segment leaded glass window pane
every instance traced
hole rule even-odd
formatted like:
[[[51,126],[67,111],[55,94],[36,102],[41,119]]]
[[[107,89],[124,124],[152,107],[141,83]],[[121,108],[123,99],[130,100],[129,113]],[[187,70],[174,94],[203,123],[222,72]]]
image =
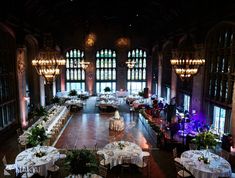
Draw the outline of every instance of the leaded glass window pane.
[[[109,49],[103,49],[101,50],[96,52],[96,92],[98,93],[103,92],[103,89],[107,86],[109,86],[110,87],[112,91],[116,91],[116,52]]]
[[[85,91],[85,70],[81,68],[80,61],[84,60],[84,52],[76,49],[72,49],[74,50],[67,51],[66,54],[66,90],[69,91],[74,89],[80,91]]]

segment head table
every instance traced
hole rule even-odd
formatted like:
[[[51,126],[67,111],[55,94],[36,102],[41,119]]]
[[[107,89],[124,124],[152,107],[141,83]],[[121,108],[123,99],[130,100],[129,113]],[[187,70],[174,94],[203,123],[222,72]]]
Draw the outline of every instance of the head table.
[[[227,177],[231,177],[232,173],[230,164],[224,159],[221,157],[206,150],[188,150],[190,151],[186,151],[181,154],[181,162],[186,169],[190,171],[195,178],[210,178]],[[210,162],[209,164],[204,163],[203,160],[199,161],[198,159],[200,156],[204,156],[206,155],[207,156]]]
[[[47,176],[47,168],[50,166],[52,166],[53,162],[59,159],[60,154],[56,148],[49,146],[36,146],[38,147],[29,148],[18,154],[15,160],[16,173],[30,172],[37,173],[42,176]]]
[[[103,154],[105,158],[105,162],[110,164],[110,168],[111,168],[120,164],[122,164],[122,158],[125,157],[131,157],[131,163],[136,165],[140,167],[142,167],[143,163],[143,156],[147,156],[151,155],[147,152],[142,151],[141,147],[134,143],[126,141],[120,141],[116,142],[113,142],[106,145],[103,149],[98,151],[97,154]]]

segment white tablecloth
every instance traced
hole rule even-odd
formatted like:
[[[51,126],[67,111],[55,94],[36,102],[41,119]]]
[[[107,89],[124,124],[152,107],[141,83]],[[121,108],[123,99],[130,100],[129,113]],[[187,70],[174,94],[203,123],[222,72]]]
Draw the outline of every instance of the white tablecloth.
[[[55,147],[47,146],[38,146],[36,147],[30,148],[25,150],[17,155],[16,160],[15,158],[16,173],[29,172],[39,173],[39,175],[43,176],[47,176],[47,168],[52,165],[54,161],[58,160],[59,158],[60,153],[58,151]],[[41,157],[37,157],[36,154],[36,153],[40,153],[40,152],[45,154],[45,155]]]
[[[79,107],[83,107],[83,101],[81,100],[75,99],[71,99],[73,100],[69,100],[65,102],[66,107],[67,106],[71,105],[75,105]]]
[[[120,131],[124,130],[124,122],[123,118],[117,119],[111,118],[109,122],[109,129],[111,130]]]
[[[116,108],[118,108],[119,103],[117,101],[111,100],[105,101],[104,100],[100,101],[101,102],[97,105],[100,106],[98,107],[105,108],[109,106]]]
[[[147,156],[146,153],[147,152],[143,152],[140,146],[136,145],[135,143],[124,141],[120,141],[116,142],[113,142],[106,145],[103,149],[98,151],[97,154],[104,154],[105,159],[105,163],[110,163],[110,168],[111,168],[120,164],[122,164],[122,158],[127,156],[131,157],[131,163],[136,165],[140,167],[143,165],[143,156]],[[124,145],[124,146],[121,150],[120,145],[120,144]]]
[[[207,154],[210,162],[209,164],[205,164],[202,159],[202,161],[198,161],[198,157],[203,156],[206,154],[206,150],[190,150],[182,153],[181,158],[181,162],[185,167],[186,169],[190,171],[195,178],[211,178],[226,177],[230,177],[232,173],[230,164],[224,159],[221,157],[212,153]]]

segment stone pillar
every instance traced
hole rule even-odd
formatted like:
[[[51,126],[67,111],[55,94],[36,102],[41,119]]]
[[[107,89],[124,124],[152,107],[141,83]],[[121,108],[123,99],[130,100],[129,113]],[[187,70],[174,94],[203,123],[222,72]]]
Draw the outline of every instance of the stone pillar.
[[[127,90],[127,72],[128,68],[125,62],[128,60],[127,53],[128,53],[126,48],[122,49],[118,48],[117,51],[117,67],[116,66],[117,71],[116,75],[117,83],[116,90],[118,91],[122,89],[123,91],[126,90]]]
[[[85,51],[85,55],[86,59],[85,60],[86,62],[90,62],[89,66],[88,67],[85,72],[86,77],[85,78],[85,86],[86,84],[85,90],[89,92],[89,95],[92,95],[96,93],[96,88],[95,84],[96,76],[96,67],[95,69],[96,61],[96,51],[94,49],[86,48]]]
[[[161,92],[162,88],[161,90],[162,86],[162,64],[163,56],[161,52],[159,55],[158,53],[158,93],[157,94],[160,98],[161,96]]]
[[[16,54],[17,62],[17,69],[18,87],[19,107],[19,111],[20,123],[23,128],[27,126],[27,121],[28,111],[27,107],[26,92],[26,76],[25,72],[26,54],[26,48],[17,48]]]
[[[57,96],[56,95],[56,80],[53,81],[53,87],[52,85],[53,89],[52,87],[53,97]]]
[[[172,98],[176,97],[177,89],[177,76],[174,69],[172,68],[171,72],[172,70],[171,75],[171,96],[170,94],[171,98]]]
[[[149,92],[147,93],[152,94],[152,82],[153,78],[152,65],[153,61],[152,63],[152,57],[149,57],[147,60],[147,66],[150,66],[148,67],[147,68],[147,87],[149,90]]]
[[[203,83],[204,79],[205,70],[204,66],[200,66],[199,69],[198,73],[194,76],[193,77],[192,98],[191,96],[191,110],[196,110],[197,113],[200,113],[202,110],[203,93],[204,81]],[[203,45],[199,44],[197,45],[195,45],[196,52],[194,56],[196,58],[204,58],[205,52],[204,54],[204,49]]]
[[[176,97],[177,89],[177,73],[176,75],[175,70],[172,65],[171,69],[172,73],[171,71],[171,95],[170,93],[171,98],[172,98]],[[176,50],[172,50],[172,58],[177,58],[177,52]]]
[[[66,70],[64,66],[61,68],[60,80],[61,84],[61,92],[65,91],[65,74]]]
[[[40,95],[40,104],[41,106],[45,106],[45,90],[44,83],[45,81],[43,77],[41,75],[39,81]]]
[[[233,93],[232,100],[232,104],[231,119],[231,131],[233,139],[233,143],[235,143],[235,81],[233,87],[234,88]]]

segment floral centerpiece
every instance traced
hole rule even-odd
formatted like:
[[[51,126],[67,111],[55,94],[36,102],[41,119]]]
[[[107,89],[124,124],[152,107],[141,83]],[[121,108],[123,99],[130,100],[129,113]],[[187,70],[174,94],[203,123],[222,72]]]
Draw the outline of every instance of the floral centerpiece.
[[[123,143],[119,142],[118,145],[119,149],[121,149],[122,150],[125,146]]]
[[[111,91],[110,87],[105,87],[104,90],[104,92],[110,92]]]
[[[77,96],[77,91],[76,90],[72,90],[69,92],[69,96]]]
[[[27,144],[29,147],[33,147],[38,145],[42,145],[43,143],[47,138],[47,137],[44,127],[43,128],[42,124],[39,124],[37,125],[31,129],[28,135],[27,140]]]
[[[46,155],[46,152],[38,151],[35,153],[35,156],[40,158]]]
[[[215,134],[210,131],[205,131],[203,132],[202,132],[197,135],[196,136],[193,140],[193,141],[197,146],[198,149],[202,149],[202,148],[206,149],[210,149],[208,148],[214,149],[217,143],[216,139],[220,138],[219,137],[219,136]]]
[[[219,138],[218,135],[215,134],[210,131],[206,131],[199,133],[193,140],[193,141],[197,146],[198,149],[204,149],[202,148],[206,149],[205,153],[199,157],[198,158],[199,161],[203,161],[205,164],[209,164],[210,163],[209,156],[209,148],[212,149],[214,149],[217,144],[217,141],[215,141]]]

